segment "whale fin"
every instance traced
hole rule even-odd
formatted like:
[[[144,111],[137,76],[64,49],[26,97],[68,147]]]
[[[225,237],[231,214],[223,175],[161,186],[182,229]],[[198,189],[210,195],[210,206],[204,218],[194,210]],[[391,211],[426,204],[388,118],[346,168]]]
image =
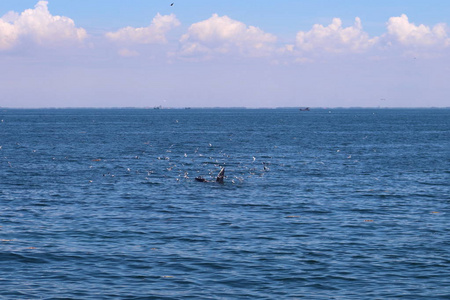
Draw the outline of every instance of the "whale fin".
[[[223,167],[220,171],[218,175],[217,174],[216,182],[221,183],[223,183],[224,179],[224,177],[225,167]]]

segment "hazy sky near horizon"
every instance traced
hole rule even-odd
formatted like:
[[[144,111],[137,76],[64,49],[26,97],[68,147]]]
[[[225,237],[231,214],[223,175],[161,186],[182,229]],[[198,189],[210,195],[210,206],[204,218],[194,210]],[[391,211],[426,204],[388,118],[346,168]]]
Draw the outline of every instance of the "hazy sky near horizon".
[[[83,0],[8,0],[0,2],[0,107],[153,107],[300,107],[450,107],[450,93],[450,1],[386,0],[371,1],[329,0],[248,0],[244,1],[168,0],[93,1]]]

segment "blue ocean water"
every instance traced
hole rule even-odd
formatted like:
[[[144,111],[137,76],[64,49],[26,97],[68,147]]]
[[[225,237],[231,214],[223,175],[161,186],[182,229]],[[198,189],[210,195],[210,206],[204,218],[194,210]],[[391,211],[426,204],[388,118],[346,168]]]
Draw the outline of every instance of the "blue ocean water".
[[[294,109],[75,109],[23,110],[1,109],[0,117],[0,299],[428,299],[450,299],[450,109],[320,109],[304,112]],[[225,184],[196,182],[194,178],[200,176],[213,181],[221,167],[225,167]]]

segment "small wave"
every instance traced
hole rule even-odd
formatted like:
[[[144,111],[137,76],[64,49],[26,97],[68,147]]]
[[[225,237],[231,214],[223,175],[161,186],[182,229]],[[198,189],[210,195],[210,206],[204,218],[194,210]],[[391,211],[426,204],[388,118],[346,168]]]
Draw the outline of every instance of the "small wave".
[[[34,257],[10,252],[1,252],[0,255],[0,262],[3,261],[9,263],[16,261],[15,262],[25,263],[38,264],[48,263],[49,261],[43,258]]]

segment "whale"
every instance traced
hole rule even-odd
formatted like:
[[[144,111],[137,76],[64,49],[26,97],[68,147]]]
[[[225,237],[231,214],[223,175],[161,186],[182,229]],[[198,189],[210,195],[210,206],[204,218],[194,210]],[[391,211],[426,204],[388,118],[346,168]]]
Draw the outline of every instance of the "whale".
[[[225,167],[222,167],[216,178],[215,182],[223,184],[224,183],[224,179],[225,175],[224,176],[225,171]],[[198,177],[196,177],[195,180],[201,182],[211,182],[200,176]]]
[[[221,183],[225,182],[224,181],[224,177],[225,167],[222,167],[219,173],[216,178],[216,182]]]

